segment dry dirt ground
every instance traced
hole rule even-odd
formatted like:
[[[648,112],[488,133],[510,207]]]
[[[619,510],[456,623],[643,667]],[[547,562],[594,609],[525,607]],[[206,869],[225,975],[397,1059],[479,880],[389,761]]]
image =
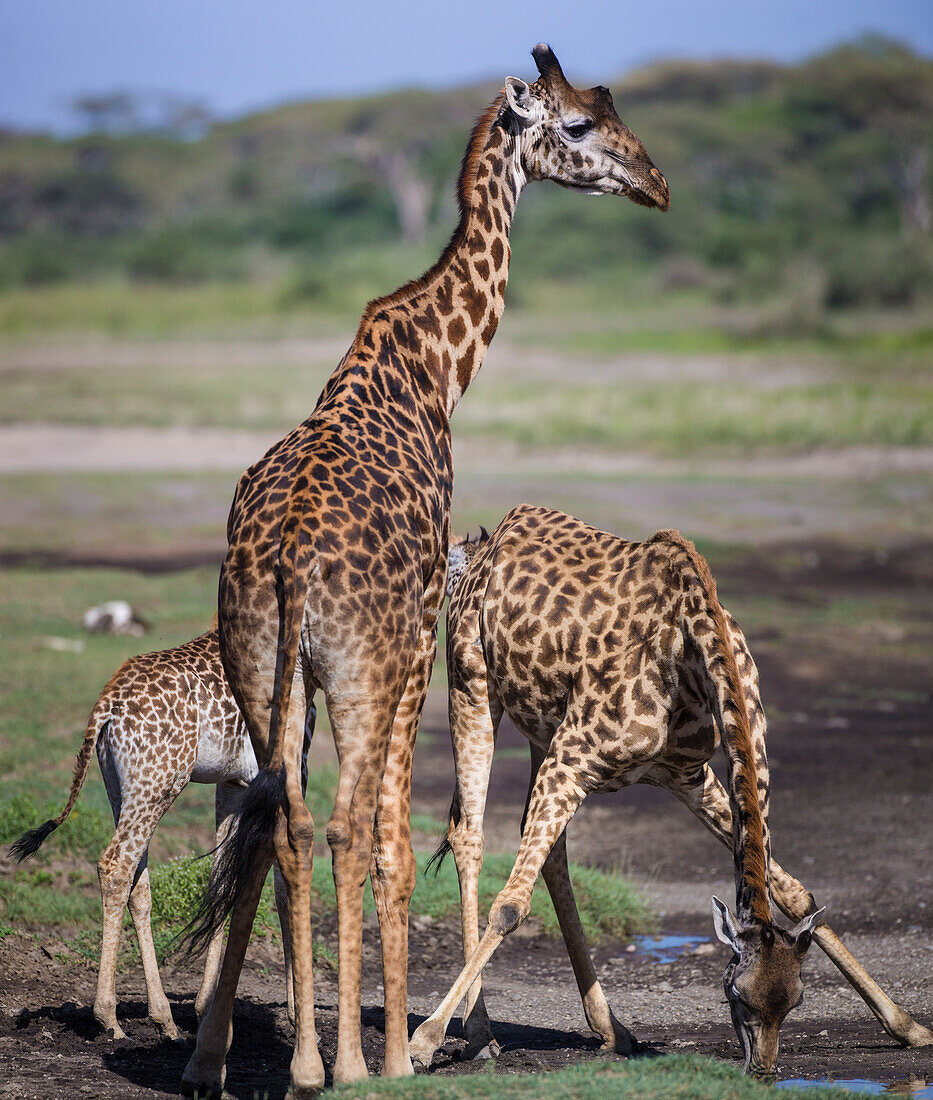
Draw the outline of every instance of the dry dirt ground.
[[[796,639],[764,626],[749,634],[771,719],[769,746],[773,772],[773,842],[776,857],[827,905],[827,920],[886,989],[926,1025],[933,1024],[933,773],[929,717],[931,628],[924,624],[933,572],[929,545],[915,545],[879,561],[862,553],[811,546],[794,568],[775,571],[771,555],[759,550],[719,570],[720,590],[727,604],[758,594],[791,606],[802,590],[829,599],[885,597],[917,610],[907,631],[915,647],[877,645],[869,623],[860,654],[825,631]],[[730,897],[729,855],[669,795],[639,788],[586,803],[569,829],[571,858],[604,866],[623,865],[640,884],[658,912],[658,931],[703,940],[665,964],[616,942],[595,950],[598,970],[616,1014],[657,1051],[695,1051],[734,1061],[739,1054],[719,982],[727,951],[711,944],[710,893]],[[184,1042],[163,1043],[145,1019],[144,986],[139,969],[120,975],[117,994],[129,1039],[115,1043],[99,1034],[91,1014],[95,971],[58,958],[54,941],[10,936],[0,946],[0,1097],[152,1097],[174,1093],[193,1040],[196,970],[166,966],[163,975]],[[496,1072],[553,1068],[601,1055],[587,1030],[563,946],[525,927],[504,944],[486,971],[487,1003],[503,1048]],[[806,999],[785,1024],[780,1062],[782,1076],[926,1083],[933,1075],[933,1050],[899,1050],[815,947],[806,966]],[[263,942],[253,948],[242,980],[227,1085],[234,1098],[285,1095],[290,1045],[278,951]],[[410,1003],[412,1027],[434,1008],[458,968],[459,936],[454,923],[413,919]],[[524,743],[514,729],[505,728],[493,776],[486,833],[490,849],[514,849],[527,773]],[[415,809],[442,816],[448,802],[452,774],[443,692],[433,692],[427,708],[416,758]],[[377,931],[372,921],[366,937],[363,987],[365,1051],[375,1071],[382,1042],[381,987]],[[333,972],[321,968],[317,985],[318,1024],[325,1063],[332,1064],[336,1040],[336,986]],[[441,1075],[473,1072],[482,1067],[459,1061],[460,1042],[455,1026],[432,1071]],[[321,932],[333,944],[333,922]]]

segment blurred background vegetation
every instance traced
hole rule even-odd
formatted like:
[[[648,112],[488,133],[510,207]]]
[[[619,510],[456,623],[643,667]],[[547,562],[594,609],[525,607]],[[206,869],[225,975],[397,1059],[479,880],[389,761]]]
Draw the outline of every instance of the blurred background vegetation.
[[[390,290],[433,260],[456,219],[452,182],[470,123],[495,90],[484,86],[297,103],[215,125],[202,104],[173,98],[154,103],[124,93],[84,97],[74,104],[86,131],[70,139],[9,131],[0,133],[0,331],[12,335],[62,327],[155,328],[310,312],[349,323],[368,297]],[[639,346],[625,317],[663,294],[715,309],[716,330],[736,343],[763,337],[821,338],[844,332],[852,316],[897,312],[911,329],[928,326],[933,290],[930,153],[933,130],[933,61],[893,41],[869,36],[796,65],[754,61],[665,62],[629,73],[612,85],[620,115],[642,138],[672,185],[673,209],[663,218],[622,203],[586,201],[553,187],[531,188],[515,221],[510,310],[547,312],[556,297],[614,317],[607,330],[587,324],[592,351]],[[175,305],[159,304],[158,288],[172,287]]]

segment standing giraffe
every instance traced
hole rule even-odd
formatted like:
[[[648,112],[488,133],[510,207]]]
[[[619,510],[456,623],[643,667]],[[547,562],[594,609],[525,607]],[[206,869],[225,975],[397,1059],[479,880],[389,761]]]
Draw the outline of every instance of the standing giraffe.
[[[259,770],[241,715],[224,677],[216,628],[182,645],[130,658],[111,677],[91,711],[75,766],[69,798],[61,813],[21,837],[10,846],[10,854],[21,861],[33,855],[69,815],[84,784],[95,748],[115,823],[115,833],[97,865],[102,904],[102,945],[93,1017],[115,1038],[125,1038],[116,1016],[115,977],[124,909],[129,908],[136,930],[145,977],[150,1018],[169,1039],[179,1037],[160,978],[151,929],[151,894],[148,860],[149,843],[159,821],[189,782],[215,784],[216,844],[221,844],[242,794]],[[194,1004],[200,1019],[210,1003],[220,968],[224,929],[219,927],[210,941],[204,975]],[[289,1018],[294,1016],[284,885],[276,869],[275,896],[282,928]],[[302,748],[303,779],[313,717],[309,711],[309,729]]]
[[[811,894],[771,858],[768,823],[769,777],[757,671],[737,622],[722,609],[706,561],[675,531],[661,531],[643,543],[626,542],[557,511],[522,505],[507,515],[491,537],[451,548],[452,597],[448,612],[448,667],[450,718],[457,778],[448,838],[437,854],[453,849],[461,884],[465,966],[439,1008],[411,1037],[412,1058],[428,1067],[458,1002],[465,996],[464,1026],[470,1056],[495,1044],[481,995],[480,972],[499,944],[528,915],[535,879],[543,872],[567,946],[589,1025],[602,1037],[604,1049],[631,1054],[637,1041],[610,1011],[588,952],[568,873],[565,828],[587,794],[613,790],[639,782],[666,787],[692,811],[734,854],[737,920],[720,900],[713,898],[715,932],[734,952],[722,980],[748,1072],[773,1074],[781,1022],[801,998],[800,963],[814,938],[868,1004],[887,1032],[907,1046],[933,1044],[933,1035],[888,998],[825,924]],[[493,904],[482,942],[478,936],[477,882],[483,856],[483,819],[496,730],[506,711],[530,743],[532,769],[519,849],[511,875]],[[727,792],[709,767],[721,735],[728,763]],[[798,925],[789,933],[772,921],[771,898]]]
[[[504,306],[511,220],[525,182],[544,178],[587,193],[623,195],[642,205],[668,209],[669,188],[637,137],[620,121],[607,88],[577,90],[567,82],[551,49],[541,44],[532,51],[541,77],[532,85],[513,76],[474,127],[457,181],[461,221],[437,263],[423,276],[367,306],[349,351],[326,385],[311,416],[242,475],[232,505],[219,593],[220,637],[224,665],[263,769],[248,794],[192,941],[197,946],[231,913],[230,932],[217,991],[184,1074],[183,1089],[203,1095],[223,1088],[234,997],[262,880],[274,857],[285,877],[291,922],[297,1023],[290,1073],[292,1096],[313,1092],[325,1083],[314,1024],[310,926],[313,823],[301,796],[297,764],[304,709],[318,688],[324,691],[339,760],[339,787],[327,831],[337,895],[339,946],[339,1026],[334,1082],[366,1077],[359,1026],[363,884],[371,873],[382,940],[386,1023],[385,1074],[411,1074],[407,1028],[408,902],[416,878],[409,823],[411,754],[436,649],[435,626],[444,595],[452,473],[449,416],[483,362]]]

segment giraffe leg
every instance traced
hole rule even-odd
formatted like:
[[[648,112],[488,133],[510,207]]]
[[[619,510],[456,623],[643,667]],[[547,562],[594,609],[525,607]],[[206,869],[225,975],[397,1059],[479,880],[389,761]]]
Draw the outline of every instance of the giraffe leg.
[[[412,850],[410,820],[412,755],[436,652],[435,631],[423,631],[402,698],[396,711],[376,812],[372,854],[371,879],[380,927],[382,945],[386,1040],[383,1074],[387,1076],[407,1076],[413,1073],[408,1047],[407,983],[409,905],[416,878],[415,858]]]
[[[277,863],[274,867],[274,897],[282,935],[283,957],[286,991],[287,1017],[292,1029],[296,1028],[295,992],[293,974],[293,956],[289,921],[287,888],[280,868]],[[307,785],[307,755],[313,735],[316,718],[316,709],[313,698],[309,692],[305,721],[300,770],[302,795],[304,797]]]
[[[456,767],[456,799],[460,820],[449,822],[448,841],[455,858],[460,888],[462,939],[465,965],[479,945],[478,882],[483,863],[484,847],[483,823],[490,774],[498,726],[502,712],[497,699],[491,698],[484,667],[481,676],[466,681],[458,673],[456,683],[452,678],[449,695],[450,727]],[[483,997],[481,977],[477,978],[466,993],[462,1025],[468,1043],[464,1055],[466,1059],[497,1057],[500,1048],[494,1037]]]
[[[149,1017],[169,1040],[176,1040],[180,1037],[173,1019],[170,1006],[162,985],[152,936],[151,921],[152,904],[147,849],[136,871],[136,881],[130,893],[128,904],[136,931],[146,981]]]
[[[586,1018],[591,1029],[601,1037],[603,1051],[626,1055],[634,1053],[638,1045],[636,1037],[616,1019],[609,1006],[593,965],[582,924],[576,904],[569,873],[566,849],[566,832],[562,832],[544,863],[542,873],[555,909],[580,993]]]
[[[549,852],[590,789],[585,775],[565,761],[561,745],[562,734],[579,728],[577,716],[569,713],[555,735],[550,748],[535,778],[522,839],[513,869],[505,886],[492,905],[486,930],[477,949],[434,1014],[421,1024],[412,1037],[410,1048],[412,1059],[425,1067],[429,1066],[435,1051],[444,1038],[449,1021],[455,1009],[503,939],[523,921],[529,912],[534,885]]]
[[[401,678],[394,690],[351,697],[347,692],[328,691],[327,704],[339,760],[339,777],[334,809],[327,826],[327,838],[331,848],[338,914],[338,1047],[333,1071],[335,1084],[365,1079],[368,1075],[361,1044],[361,974],[363,889],[373,857],[373,825],[388,752],[391,729],[404,682]]]
[[[287,771],[285,816],[280,815],[274,839],[275,856],[285,886],[287,939],[290,945],[291,981],[294,1001],[295,1041],[291,1063],[289,1097],[293,1100],[314,1094],[324,1086],[324,1067],[319,1050],[314,1013],[312,936],[311,929],[311,897],[314,827],[312,816],[305,803],[300,763],[305,729],[305,707],[302,693],[301,703],[293,701],[289,711],[284,754],[296,761],[296,766]]]
[[[102,941],[98,981],[93,1011],[94,1016],[103,1029],[111,1033],[114,1039],[125,1038],[125,1033],[117,1022],[116,1007],[115,978],[121,927],[132,884],[132,867],[116,865],[106,852],[98,865],[98,876],[102,902]]]
[[[543,864],[542,874],[552,900],[580,993],[587,1021],[592,1030],[602,1038],[602,1050],[625,1055],[633,1053],[637,1047],[637,1040],[614,1016],[610,1009],[592,963],[570,880],[566,849],[566,831],[562,831]],[[522,832],[525,827],[536,776],[545,757],[543,750],[530,742],[531,770],[528,792],[522,820]]]
[[[181,1090],[184,1095],[201,1097],[221,1097],[226,1074],[225,1060],[232,1040],[232,1014],[237,985],[248,945],[258,903],[272,859],[271,851],[257,852],[255,874],[242,904],[235,908],[231,915],[226,947],[214,995],[198,1030],[195,1050],[187,1064],[182,1077]]]
[[[933,1032],[917,1022],[886,994],[848,950],[836,934],[825,923],[814,929],[813,938],[865,1002],[886,1032],[903,1045],[914,1047],[933,1045]],[[707,764],[695,783],[671,785],[672,792],[689,807],[710,831],[728,847],[732,846],[732,815],[727,793]],[[771,893],[776,904],[791,920],[799,921],[816,910],[812,894],[771,858],[769,866]]]
[[[274,897],[279,920],[283,944],[283,958],[285,978],[287,1011],[287,1019],[294,1030],[296,1024],[295,998],[293,978],[291,940],[288,913],[288,902],[286,885],[278,864],[274,868]]]
[[[102,945],[94,1012],[95,1019],[116,1038],[126,1037],[116,1018],[115,979],[123,915],[129,905],[136,930],[145,974],[149,1012],[152,1019],[170,1038],[177,1038],[177,1032],[160,979],[151,932],[151,890],[146,862],[149,842],[158,822],[181,788],[156,791],[141,786],[136,775],[123,776],[115,758],[115,750],[108,735],[97,744],[98,759],[116,826],[115,833],[97,866],[102,903]]]
[[[223,929],[218,929],[208,946],[203,977],[195,1002],[195,1010],[199,1023],[203,1018],[212,1000],[218,979],[223,955]],[[243,789],[227,783],[219,783],[215,789],[215,849],[214,862],[218,857],[217,851],[228,835],[234,813],[243,793]]]

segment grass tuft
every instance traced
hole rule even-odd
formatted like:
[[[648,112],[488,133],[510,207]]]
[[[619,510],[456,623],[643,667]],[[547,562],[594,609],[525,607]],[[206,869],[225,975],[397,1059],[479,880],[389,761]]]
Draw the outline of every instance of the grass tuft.
[[[636,1100],[773,1100],[776,1094],[772,1085],[743,1075],[736,1067],[695,1055],[671,1055],[658,1058],[642,1058],[619,1061],[596,1060],[546,1074],[498,1074],[493,1071],[455,1077],[422,1076],[412,1079],[372,1079],[356,1084],[335,1087],[331,1093],[335,1098],[372,1097],[423,1098],[427,1100],[535,1100],[545,1095],[550,1100],[603,1100],[607,1097]],[[819,1100],[850,1100],[857,1094],[841,1088],[828,1087],[819,1091]],[[784,1100],[814,1100],[812,1090],[789,1088],[777,1094]]]

